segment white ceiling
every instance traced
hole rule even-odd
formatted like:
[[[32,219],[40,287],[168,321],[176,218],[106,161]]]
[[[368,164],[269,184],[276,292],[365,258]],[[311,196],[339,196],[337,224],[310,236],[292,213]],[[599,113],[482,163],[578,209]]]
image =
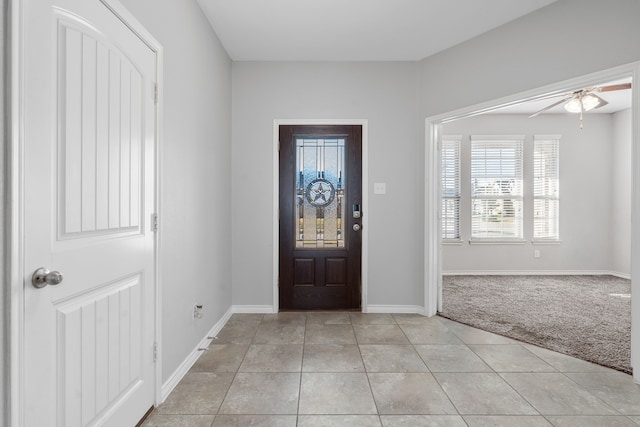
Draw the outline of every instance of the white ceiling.
[[[197,0],[232,60],[237,61],[414,61],[423,59],[550,4],[558,0]],[[611,113],[631,107],[631,89],[599,94],[610,104],[589,113]],[[561,95],[549,99],[525,102],[492,112],[497,113],[531,114],[561,99]],[[561,104],[543,114],[568,114]],[[598,86],[620,83],[620,81],[604,83]]]
[[[197,0],[231,58],[236,61],[412,61],[425,58],[534,11],[558,0]]]

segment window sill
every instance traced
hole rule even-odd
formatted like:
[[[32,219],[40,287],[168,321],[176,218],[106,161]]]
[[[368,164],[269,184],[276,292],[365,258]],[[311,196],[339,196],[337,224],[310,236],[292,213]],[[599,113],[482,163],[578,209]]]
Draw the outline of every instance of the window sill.
[[[443,239],[442,242],[443,245],[462,245],[463,243],[464,242],[460,239]]]
[[[554,240],[548,239],[550,240],[533,240],[530,242],[534,245],[559,245],[563,242],[560,240]]]
[[[473,239],[468,241],[470,245],[523,245],[527,242],[523,239],[508,239],[510,240],[502,239]]]

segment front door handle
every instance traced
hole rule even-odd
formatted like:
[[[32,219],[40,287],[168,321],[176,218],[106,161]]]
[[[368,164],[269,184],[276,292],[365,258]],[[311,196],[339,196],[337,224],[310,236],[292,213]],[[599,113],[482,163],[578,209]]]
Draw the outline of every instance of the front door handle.
[[[353,225],[353,230],[356,231],[356,232],[361,230],[361,226],[360,225],[356,223],[356,224]]]
[[[57,271],[50,271],[43,267],[39,267],[34,273],[32,277],[32,283],[34,287],[38,288],[42,288],[48,285],[57,285],[62,282],[63,276]]]

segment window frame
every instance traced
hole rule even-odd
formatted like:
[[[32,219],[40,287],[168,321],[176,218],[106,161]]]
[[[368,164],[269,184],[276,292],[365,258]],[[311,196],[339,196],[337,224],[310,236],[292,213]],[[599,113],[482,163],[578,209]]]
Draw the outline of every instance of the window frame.
[[[561,135],[534,135],[533,140],[532,165],[532,184],[533,202],[531,207],[532,213],[532,243],[544,243],[548,242],[553,243],[560,241],[560,145]],[[545,157],[544,174],[539,173],[542,166],[538,164],[539,158],[538,153],[540,149],[546,151]],[[544,214],[541,216],[537,215],[537,201],[541,201],[545,202]],[[545,223],[543,228],[549,230],[543,235],[537,235],[538,225],[539,219]],[[548,182],[542,184],[542,191],[540,191],[540,186],[537,181],[541,179]],[[550,210],[555,210],[555,212],[550,212]]]
[[[470,190],[469,195],[471,204],[470,215],[470,243],[502,243],[513,244],[524,243],[525,206],[524,187],[524,147],[525,135],[470,135]],[[518,202],[513,214],[515,221],[514,235],[505,235],[503,230],[499,236],[483,236],[488,230],[481,231],[477,229],[474,212],[474,204],[479,201],[494,202],[503,201],[501,205],[506,205],[506,200]],[[515,188],[504,194],[483,194],[474,192],[474,183],[477,179],[486,180],[493,178],[498,182],[512,180]],[[506,165],[514,170],[507,175],[502,167],[502,153],[497,158],[481,157],[477,156],[476,152],[486,151],[493,148],[499,151],[505,149],[515,150],[512,166]],[[485,163],[485,174],[477,174],[474,170],[474,160],[477,164],[478,160]],[[500,164],[499,171],[494,170],[487,174],[487,160],[495,162],[491,167],[495,167],[496,162]],[[501,203],[496,203],[499,207]],[[499,179],[504,176],[503,180]]]
[[[461,163],[462,135],[443,135],[441,142],[440,152],[441,168],[440,174],[441,176],[441,233],[442,241],[446,243],[452,243],[461,242],[461,200],[462,196],[461,185]],[[453,194],[447,194],[446,189],[452,180]],[[451,234],[448,230],[449,221],[452,221],[453,232]],[[450,150],[454,152],[450,155],[445,153]],[[445,162],[452,163],[448,168]],[[452,215],[448,214],[450,210],[454,211]],[[447,171],[453,172],[447,175]]]

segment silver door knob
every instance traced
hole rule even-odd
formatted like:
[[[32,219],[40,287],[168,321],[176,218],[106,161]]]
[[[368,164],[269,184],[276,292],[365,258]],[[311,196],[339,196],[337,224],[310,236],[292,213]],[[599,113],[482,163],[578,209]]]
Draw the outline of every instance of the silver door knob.
[[[34,273],[32,277],[32,283],[34,287],[38,288],[42,288],[48,285],[57,285],[62,282],[63,276],[57,271],[50,271],[43,267],[37,269]]]
[[[354,224],[353,226],[353,230],[356,231],[356,232],[361,230],[361,226],[358,224]]]

